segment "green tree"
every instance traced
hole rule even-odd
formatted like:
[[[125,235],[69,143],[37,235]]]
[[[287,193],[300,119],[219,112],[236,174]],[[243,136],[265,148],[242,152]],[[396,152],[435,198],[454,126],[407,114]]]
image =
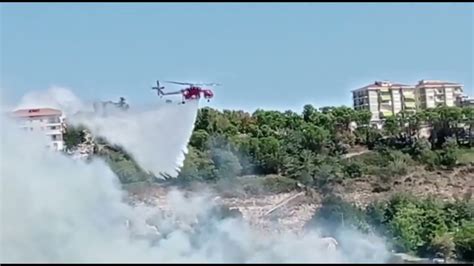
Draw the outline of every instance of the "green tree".
[[[440,164],[441,164],[450,168],[454,167],[457,163],[457,153],[458,149],[457,142],[455,139],[451,138],[449,139],[448,139],[443,143],[442,150],[440,153],[440,161],[439,159]]]
[[[394,116],[390,116],[386,118],[384,122],[384,129],[387,133],[388,135],[393,137],[394,136],[400,133],[400,127],[396,117]]]
[[[307,124],[302,128],[302,144],[303,148],[310,150],[314,152],[322,152],[324,148],[328,141],[329,133],[326,129],[313,125]]]
[[[66,130],[63,136],[64,142],[66,149],[67,150],[71,150],[73,149],[85,141],[85,134],[84,132],[85,128],[84,126],[80,126],[74,127],[76,126],[69,125],[66,129]]]
[[[190,145],[200,150],[204,150],[207,147],[210,136],[209,135],[206,131],[202,129],[198,129],[198,130],[193,131],[190,141]]]
[[[423,241],[423,237],[421,234],[423,228],[422,223],[423,210],[414,204],[410,202],[399,209],[398,209],[391,221],[390,225],[392,233],[396,244],[405,251],[416,251],[424,245],[427,244]]]
[[[281,162],[282,155],[281,151],[280,142],[274,137],[264,137],[259,140],[258,145],[258,153],[254,156],[258,162],[263,174],[279,174],[282,167],[282,160]]]
[[[358,126],[368,126],[370,122],[372,115],[372,114],[369,110],[365,109],[361,109],[363,110],[359,110],[355,111],[355,119],[354,119]]]
[[[188,152],[183,163],[183,167],[181,167],[178,177],[179,180],[185,182],[201,180],[202,178],[199,174],[198,164],[197,161],[199,160],[198,155],[194,148],[193,147],[189,147]]]
[[[302,113],[304,121],[307,122],[316,122],[312,120],[312,119],[314,115],[317,111],[317,110],[313,105],[310,104],[304,105],[303,109],[303,113]]]
[[[212,160],[216,168],[217,176],[221,178],[230,178],[235,177],[239,175],[242,169],[238,158],[231,152],[223,149],[218,148],[211,151]]]
[[[332,194],[326,196],[322,199],[321,206],[315,213],[311,219],[307,224],[306,227],[317,227],[323,231],[323,233],[330,235],[336,235],[339,229],[344,228],[349,228],[368,232],[369,227],[365,219],[364,211],[356,206],[345,201],[341,198]]]

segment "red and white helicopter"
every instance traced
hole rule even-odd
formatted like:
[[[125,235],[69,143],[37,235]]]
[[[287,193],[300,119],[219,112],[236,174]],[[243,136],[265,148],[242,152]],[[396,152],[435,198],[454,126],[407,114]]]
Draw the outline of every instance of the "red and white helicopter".
[[[160,85],[160,81],[157,81],[157,86],[151,88],[157,91],[158,96],[162,97],[165,95],[173,95],[182,94],[182,104],[185,104],[186,101],[193,100],[199,100],[201,97],[201,95],[209,102],[212,97],[214,96],[213,92],[209,89],[204,89],[199,86],[221,86],[217,83],[189,83],[185,82],[165,81],[162,82],[187,86],[189,86],[178,91],[168,92],[164,92],[165,87]]]

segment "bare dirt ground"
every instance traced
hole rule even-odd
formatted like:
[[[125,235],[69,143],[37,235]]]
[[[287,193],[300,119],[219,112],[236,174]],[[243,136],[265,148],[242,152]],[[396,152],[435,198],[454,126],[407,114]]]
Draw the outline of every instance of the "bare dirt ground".
[[[342,198],[363,208],[373,201],[386,199],[396,193],[405,192],[424,197],[430,195],[446,200],[453,200],[457,198],[470,197],[474,189],[474,166],[468,166],[449,171],[426,172],[422,168],[403,177],[397,178],[390,183],[381,186],[378,178],[370,177],[348,180],[334,187],[334,192]],[[319,205],[321,195],[310,193],[303,190],[284,193],[266,194],[259,195],[242,193],[224,193],[218,194],[214,191],[210,191],[215,202],[233,209],[238,209],[246,221],[257,228],[263,230],[301,232],[304,226],[312,217]],[[150,185],[128,189],[135,200],[147,203],[162,209],[168,209],[166,196],[170,188],[163,187],[158,185]],[[203,191],[202,187],[197,187],[184,192],[190,194],[198,194]]]
[[[362,207],[366,206],[373,201],[386,199],[397,193],[404,192],[422,197],[426,197],[431,195],[438,199],[447,200],[470,198],[474,190],[474,166],[471,165],[450,170],[428,172],[421,168],[416,169],[411,173],[402,177],[396,178],[387,184],[381,184],[379,178],[375,177],[367,177],[350,180],[336,186],[335,190],[336,194],[340,195],[343,199]]]

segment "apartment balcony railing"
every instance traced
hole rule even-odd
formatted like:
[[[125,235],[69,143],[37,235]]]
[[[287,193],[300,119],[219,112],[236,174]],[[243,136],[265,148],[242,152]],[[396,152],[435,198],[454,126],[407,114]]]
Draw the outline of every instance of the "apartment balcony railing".
[[[414,94],[408,95],[404,94],[403,97],[405,100],[415,100],[416,99],[415,95],[412,95]]]
[[[443,98],[435,97],[434,100],[436,103],[441,103],[445,101],[445,99]]]
[[[393,112],[391,111],[386,110],[384,111],[380,111],[379,113],[381,117],[386,117],[393,116]]]
[[[390,110],[392,109],[392,105],[391,102],[389,103],[384,103],[380,104],[380,109],[386,110]]]

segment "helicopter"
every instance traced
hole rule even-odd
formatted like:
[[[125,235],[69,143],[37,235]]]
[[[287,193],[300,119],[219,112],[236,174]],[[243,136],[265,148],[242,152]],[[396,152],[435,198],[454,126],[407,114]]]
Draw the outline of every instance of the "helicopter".
[[[105,109],[106,110],[108,105],[110,105],[114,106],[119,109],[123,111],[127,111],[129,109],[129,105],[127,104],[125,99],[124,97],[120,97],[119,102],[106,101],[98,102],[94,102],[93,104],[94,112],[98,113],[100,112],[105,113]]]
[[[168,92],[164,92],[165,86],[160,86],[160,82],[161,81],[157,80],[157,86],[152,88],[153,90],[157,90],[157,95],[161,97],[168,95],[175,95],[182,94],[182,104],[184,104],[188,101],[193,100],[198,100],[202,97],[208,101],[213,98],[214,94],[211,89],[204,89],[200,86],[221,86],[217,83],[191,83],[187,82],[165,81],[162,82],[166,83],[176,84],[178,85],[187,86],[186,88],[176,91]]]

